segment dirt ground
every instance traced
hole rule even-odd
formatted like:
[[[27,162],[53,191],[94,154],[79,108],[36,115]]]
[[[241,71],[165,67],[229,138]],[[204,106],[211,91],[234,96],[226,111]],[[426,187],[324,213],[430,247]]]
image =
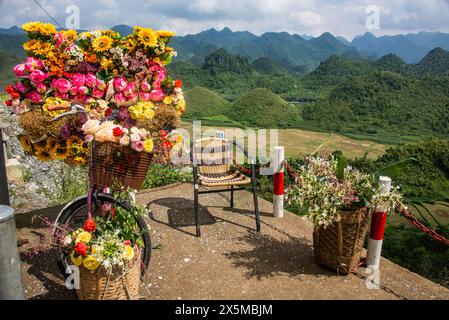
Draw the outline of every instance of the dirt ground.
[[[138,203],[148,205],[152,212],[146,219],[151,228],[151,236],[153,244],[152,257],[141,292],[143,299],[333,299],[449,299],[449,290],[382,258],[380,273],[380,289],[368,289],[365,280],[368,275],[363,268],[348,276],[340,276],[315,264],[313,256],[311,223],[286,211],[282,219],[272,218],[272,203],[259,199],[262,229],[260,233],[256,233],[251,193],[243,191],[236,192],[236,209],[229,209],[229,198],[224,194],[212,194],[200,195],[202,234],[201,238],[194,237],[193,185],[186,183],[173,186],[141,192],[137,198]],[[32,215],[39,214],[54,218],[60,208],[51,208],[28,214],[17,215],[18,239],[30,242],[20,247],[26,295],[30,299],[76,299],[76,295],[65,288],[57,270],[52,251],[29,259],[24,253],[32,244],[37,244],[48,232],[38,221],[32,221]]]

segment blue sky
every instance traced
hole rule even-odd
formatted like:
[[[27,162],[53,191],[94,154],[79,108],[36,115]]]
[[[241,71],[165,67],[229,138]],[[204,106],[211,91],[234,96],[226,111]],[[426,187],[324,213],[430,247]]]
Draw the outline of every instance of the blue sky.
[[[67,18],[66,8],[71,5],[77,5],[80,13],[80,29],[108,28],[117,24],[141,25],[156,28],[164,28],[173,30],[179,35],[191,34],[210,28],[221,29],[226,26],[234,30],[244,30],[259,34],[269,31],[286,31],[293,34],[306,34],[316,36],[328,31],[336,35],[342,35],[349,39],[369,31],[377,35],[404,33],[411,33],[421,31],[436,31],[449,32],[449,0],[332,0],[328,1],[300,0],[197,0],[190,1],[176,0],[131,0],[127,1],[111,0],[93,0],[89,1],[65,0],[36,0],[63,26]],[[31,0],[0,0],[0,27],[8,27],[32,20],[50,21],[43,11]],[[365,23],[369,14],[365,12],[369,6],[376,6],[379,10],[379,30],[368,30]]]

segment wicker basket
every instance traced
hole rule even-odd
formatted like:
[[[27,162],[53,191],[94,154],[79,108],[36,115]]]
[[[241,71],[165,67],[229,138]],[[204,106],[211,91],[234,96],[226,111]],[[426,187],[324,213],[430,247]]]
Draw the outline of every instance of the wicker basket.
[[[316,228],[313,234],[314,252],[315,260],[317,264],[333,269],[339,274],[348,274],[359,264],[365,236],[367,231],[368,209],[363,208],[357,211],[351,212],[346,211],[341,214],[342,218],[339,222],[331,225],[326,228],[322,227]]]
[[[105,187],[111,187],[115,183],[119,182],[125,187],[129,187],[135,189],[140,190],[145,179],[153,155],[146,152],[138,152],[132,149],[128,146],[122,146],[113,142],[108,142],[100,143],[96,142],[93,150],[94,172],[94,181],[95,185]]]
[[[95,270],[89,270],[83,267],[80,267],[80,288],[77,292],[78,298],[81,300],[135,300],[139,299],[140,293],[140,277],[141,271],[139,258],[135,258],[132,262],[123,269],[122,268],[116,267],[109,271],[101,267]],[[140,255],[135,256],[140,257]]]

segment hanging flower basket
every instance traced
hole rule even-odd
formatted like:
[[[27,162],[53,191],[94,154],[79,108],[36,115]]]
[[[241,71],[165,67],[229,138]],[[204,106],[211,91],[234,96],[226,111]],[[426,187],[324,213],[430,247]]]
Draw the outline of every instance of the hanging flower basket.
[[[338,222],[334,222],[332,225],[325,227],[321,226],[315,229],[313,235],[314,254],[316,263],[323,266],[336,270],[338,274],[347,274],[356,268],[360,261],[362,250],[367,229],[368,213],[368,208],[363,208],[359,210],[351,212],[341,212],[342,219]]]

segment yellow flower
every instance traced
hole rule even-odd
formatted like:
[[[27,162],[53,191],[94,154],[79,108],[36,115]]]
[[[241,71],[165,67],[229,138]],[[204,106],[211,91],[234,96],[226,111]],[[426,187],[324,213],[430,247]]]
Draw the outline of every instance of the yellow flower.
[[[67,111],[70,107],[70,103],[59,98],[54,97],[50,97],[45,100],[45,104],[42,107],[45,112],[54,117]],[[59,110],[48,110],[53,108],[50,108],[55,106],[59,107],[63,107]]]
[[[103,52],[108,50],[111,48],[113,41],[109,36],[104,35],[96,38],[92,41],[92,46],[95,52]]]
[[[88,38],[92,37],[92,33],[88,31],[80,33],[79,38]]]
[[[41,24],[39,32],[45,35],[52,35],[56,33],[57,32],[55,26],[50,23],[44,23],[46,24]]]
[[[47,141],[45,140],[46,139],[42,140],[33,144],[33,148],[38,151],[45,151],[47,145]]]
[[[131,246],[127,245],[125,245],[124,248],[124,255],[123,253],[124,259],[125,259],[129,261],[133,259],[134,257],[134,250]]]
[[[153,47],[157,46],[157,42],[158,36],[156,32],[152,29],[148,28],[143,28],[139,30],[138,35],[138,36],[140,40],[144,46]]]
[[[82,231],[77,237],[75,241],[75,244],[79,242],[83,242],[87,244],[90,240],[91,240],[92,236],[89,232],[85,231]]]
[[[161,37],[165,38],[172,37],[176,34],[175,33],[171,31],[165,30],[161,30],[157,31],[158,36]]]
[[[182,143],[183,139],[183,136],[179,134],[177,137],[177,143]]]
[[[36,49],[34,49],[34,53],[40,55],[46,55],[52,50],[52,46],[50,43],[44,42],[45,43],[40,42],[36,45]]]
[[[51,155],[48,150],[41,150],[36,152],[36,157],[41,161],[48,161],[52,160]]]
[[[152,119],[154,117],[155,113],[153,109],[148,109],[144,110],[143,114],[145,119]]]
[[[29,41],[28,41],[23,44],[23,47],[25,51],[33,51],[40,48],[40,42],[38,40],[34,39]]]
[[[53,149],[52,153],[52,157],[58,160],[64,160],[67,158],[68,150],[66,147],[59,145],[58,145]]]
[[[77,38],[77,34],[76,30],[70,29],[72,30],[62,31],[68,42],[73,43]]]
[[[94,270],[98,268],[100,265],[100,261],[98,261],[95,257],[91,256],[87,256],[83,261],[83,265],[86,269],[90,270]]]
[[[80,156],[78,156],[72,159],[72,163],[75,165],[82,165],[86,163],[86,159]]]
[[[83,257],[80,255],[79,254],[76,258],[75,255],[75,253],[72,253],[70,256],[71,261],[72,261],[75,266],[80,266],[83,262]]]
[[[147,109],[154,109],[155,106],[153,102],[149,101],[146,102],[142,104],[144,105],[142,105],[144,110]]]
[[[154,145],[154,144],[152,139],[147,139],[146,141],[145,139],[144,146],[144,151],[149,153],[153,151]]]
[[[47,141],[46,146],[46,148],[51,154],[52,152],[56,147],[58,143],[58,140],[54,138],[48,138]]]
[[[67,146],[72,147],[70,146],[77,145],[82,145],[82,140],[77,136],[71,136],[68,140],[67,138],[66,144],[67,142]]]
[[[18,139],[21,145],[25,152],[30,153],[32,150],[32,146],[31,141],[29,137],[29,136],[24,135],[20,135],[19,134]]]
[[[112,63],[112,61],[110,59],[102,58],[101,63],[100,61],[101,66],[104,70],[108,70]]]
[[[185,100],[184,99],[180,99],[178,102],[178,106],[181,107],[185,107],[186,103],[185,105]]]
[[[37,22],[29,22],[22,25],[22,29],[27,32],[37,32],[41,29],[40,28],[41,23]]]
[[[163,100],[164,104],[169,105],[172,103],[172,98],[168,96],[166,96]]]

